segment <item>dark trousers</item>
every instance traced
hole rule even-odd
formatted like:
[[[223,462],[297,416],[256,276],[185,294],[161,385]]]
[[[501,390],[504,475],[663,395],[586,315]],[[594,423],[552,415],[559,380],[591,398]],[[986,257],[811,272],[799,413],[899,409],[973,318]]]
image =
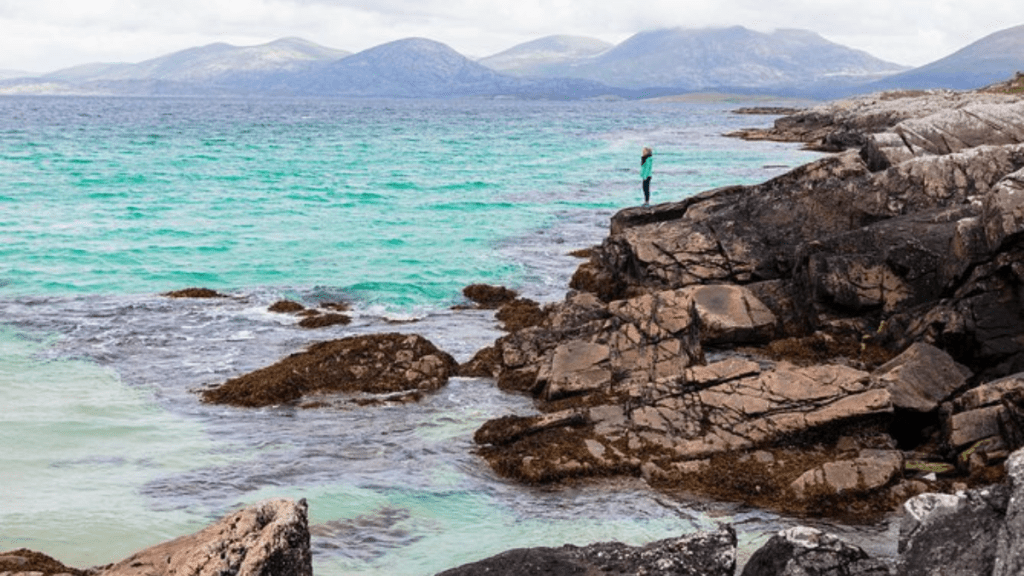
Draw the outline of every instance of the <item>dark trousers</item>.
[[[644,195],[644,202],[649,203],[650,194],[650,190],[651,176],[642,181],[642,187]]]

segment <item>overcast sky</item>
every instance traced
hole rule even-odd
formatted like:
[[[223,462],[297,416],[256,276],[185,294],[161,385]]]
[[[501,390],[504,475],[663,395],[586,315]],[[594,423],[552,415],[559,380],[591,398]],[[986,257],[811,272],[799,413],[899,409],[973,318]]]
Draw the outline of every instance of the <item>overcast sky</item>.
[[[0,68],[42,72],[90,62],[138,62],[190,47],[222,41],[241,46],[261,44],[287,36],[299,37],[330,47],[356,52],[390,41],[417,36],[439,41],[470,57],[488,56],[527,41],[554,34],[589,35],[615,44],[640,31],[668,27],[700,28],[739,25],[765,32],[780,28],[809,29],[828,39],[893,62],[917,66],[936,60],[994,32],[1024,23],[1020,0],[741,0],[209,0],[0,0]]]

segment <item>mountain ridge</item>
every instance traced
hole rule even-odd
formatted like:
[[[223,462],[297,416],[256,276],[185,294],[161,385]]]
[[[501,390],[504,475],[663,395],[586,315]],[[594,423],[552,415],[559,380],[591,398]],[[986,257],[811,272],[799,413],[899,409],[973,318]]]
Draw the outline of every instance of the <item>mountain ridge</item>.
[[[917,68],[897,74],[874,83],[872,87],[876,89],[907,88],[945,88],[963,90],[983,87],[993,83],[1005,80],[1016,72],[1024,70],[1024,23],[992,33],[941,59]]]
[[[437,98],[476,96],[573,99],[601,96],[636,98],[698,92],[724,92],[828,99],[877,90],[882,82],[900,80],[902,88],[936,74],[941,61],[913,70],[830,41],[809,30],[783,29],[765,33],[734,26],[722,28],[667,28],[640,32],[616,45],[583,36],[555,35],[531,41],[479,60],[470,59],[444,44],[425,38],[407,38],[382,44],[354,54],[290,36],[255,46],[234,46],[223,42],[194,47],[137,63],[97,63],[67,68],[32,78],[0,79],[0,94],[178,95],[307,96]],[[994,46],[1024,47],[1024,25],[990,35],[999,40],[976,43],[944,59],[957,58],[962,71],[973,59],[992,63],[992,78],[1001,81],[1017,70],[1000,70],[1018,61],[1001,57]]]

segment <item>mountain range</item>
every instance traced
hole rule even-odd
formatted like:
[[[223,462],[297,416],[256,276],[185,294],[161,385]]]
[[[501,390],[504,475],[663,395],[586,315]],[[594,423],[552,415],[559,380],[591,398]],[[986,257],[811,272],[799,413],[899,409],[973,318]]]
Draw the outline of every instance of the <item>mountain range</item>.
[[[1018,71],[1024,71],[1024,24],[994,33],[946,57],[927,65],[897,74],[874,83],[872,88],[882,89],[895,88],[944,88],[964,90],[982,87],[1008,79]]]
[[[440,98],[476,96],[566,99],[606,96],[633,98],[707,91],[828,98],[885,88],[975,88],[1009,77],[1024,67],[1024,25],[1000,31],[932,64],[913,70],[829,41],[808,30],[786,30],[764,33],[738,27],[710,29],[663,29],[638,33],[617,45],[590,38],[564,35],[542,38],[475,61],[438,42],[421,38],[399,40],[354,53],[325,47],[297,38],[287,38],[257,46],[240,47],[222,43],[189,49],[139,63],[110,63],[81,65],[34,77],[0,79],[0,94],[227,95]]]

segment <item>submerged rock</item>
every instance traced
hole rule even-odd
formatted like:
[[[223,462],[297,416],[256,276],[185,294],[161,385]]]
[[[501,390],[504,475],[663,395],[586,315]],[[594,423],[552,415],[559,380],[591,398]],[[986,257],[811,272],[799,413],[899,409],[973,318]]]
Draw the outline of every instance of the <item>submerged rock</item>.
[[[516,292],[505,287],[482,284],[474,284],[463,288],[463,295],[468,299],[476,303],[480,308],[489,309],[497,309],[506,304],[514,300],[518,295]]]
[[[247,407],[260,407],[292,402],[306,395],[345,392],[387,393],[417,390],[432,391],[444,386],[457,370],[457,364],[453,358],[420,336],[391,333],[353,337],[315,344],[306,351],[294,354],[273,365],[230,380],[215,388],[204,391],[201,398],[206,402]]]
[[[338,325],[347,325],[351,323],[351,319],[348,315],[335,313],[327,313],[325,314],[317,314],[308,316],[299,321],[299,326],[305,328],[320,328]]]
[[[286,300],[280,300],[268,307],[268,311],[276,313],[297,313],[306,310],[305,306],[297,302]]]
[[[172,298],[223,298],[228,296],[207,288],[197,288],[193,287],[164,293],[164,296]]]

